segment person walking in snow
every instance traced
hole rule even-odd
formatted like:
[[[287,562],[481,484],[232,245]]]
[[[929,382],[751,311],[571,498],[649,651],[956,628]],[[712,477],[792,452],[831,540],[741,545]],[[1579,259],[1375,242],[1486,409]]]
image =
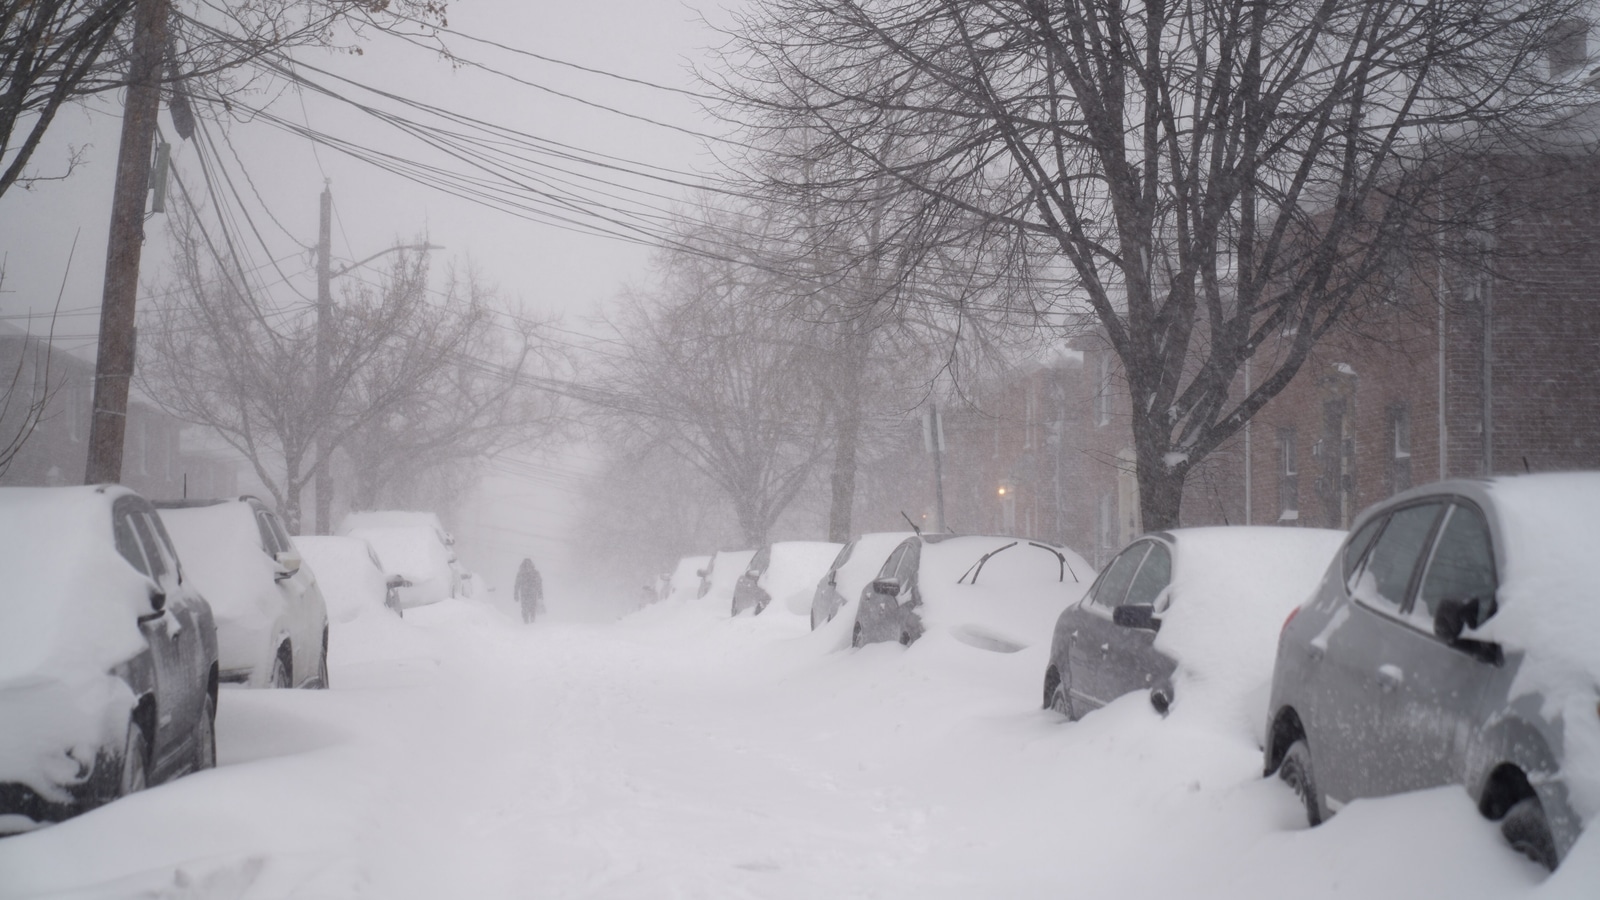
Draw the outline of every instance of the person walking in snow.
[[[542,580],[538,571],[530,559],[524,558],[519,567],[514,586],[514,596],[521,610],[524,623],[532,623],[537,616],[545,612],[543,601]]]

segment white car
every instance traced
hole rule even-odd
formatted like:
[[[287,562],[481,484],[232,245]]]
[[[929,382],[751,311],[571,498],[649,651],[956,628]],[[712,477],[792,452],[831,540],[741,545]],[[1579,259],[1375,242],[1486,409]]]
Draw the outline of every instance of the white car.
[[[400,588],[400,605],[407,608],[430,604],[465,594],[465,572],[458,562],[453,548],[454,540],[443,528],[437,516],[430,512],[396,511],[357,512],[347,515],[338,529],[340,535],[365,539],[376,550],[386,574],[403,578],[408,583]]]
[[[166,501],[155,505],[182,559],[185,570],[211,605],[216,621],[221,681],[257,687],[327,687],[328,616],[325,601],[313,574],[275,513],[259,500],[249,496],[226,500]]]
[[[370,543],[360,538],[344,536],[299,536],[295,542],[315,576],[329,611],[330,619],[336,623],[348,622],[367,614],[387,610],[392,614],[401,615],[399,592],[406,582],[399,576],[385,573],[380,559]]]

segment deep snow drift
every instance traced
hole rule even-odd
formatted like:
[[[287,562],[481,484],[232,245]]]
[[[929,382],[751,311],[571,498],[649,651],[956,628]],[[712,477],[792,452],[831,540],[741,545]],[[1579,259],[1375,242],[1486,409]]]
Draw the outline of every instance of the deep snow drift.
[[[934,632],[915,644],[839,650],[833,628],[810,633],[802,616],[728,617],[726,602],[662,602],[615,624],[515,623],[502,608],[450,599],[396,618],[380,610],[334,627],[331,656],[333,691],[226,691],[218,715],[220,767],[132,797],[58,826],[0,841],[0,897],[344,898],[983,897],[1593,897],[1600,882],[1600,838],[1591,830],[1552,878],[1511,852],[1458,788],[1351,804],[1326,826],[1307,831],[1290,791],[1260,776],[1260,750],[1243,734],[1155,716],[1144,696],[1129,696],[1073,724],[1037,707],[1047,641],[1013,654],[986,652]]]

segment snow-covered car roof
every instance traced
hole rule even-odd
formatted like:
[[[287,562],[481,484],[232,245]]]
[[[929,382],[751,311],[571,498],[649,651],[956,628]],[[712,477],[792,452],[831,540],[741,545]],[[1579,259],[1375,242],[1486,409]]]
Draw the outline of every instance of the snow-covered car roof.
[[[439,532],[430,525],[414,524],[363,525],[345,530],[343,536],[359,537],[369,542],[378,555],[387,574],[398,574],[418,584],[438,577],[449,582],[451,554],[441,539]]]
[[[160,516],[179,554],[184,570],[211,605],[218,621],[260,617],[273,618],[280,601],[274,588],[277,565],[263,550],[254,507],[243,498],[206,505],[159,509]]]
[[[823,577],[842,546],[836,543],[813,541],[785,541],[772,543],[769,564],[756,583],[772,597],[768,609],[803,616],[809,613],[812,599],[818,581]]]
[[[300,536],[295,539],[295,544],[320,586],[331,620],[336,623],[346,623],[369,613],[387,613],[384,604],[387,591],[387,580],[373,549],[365,539],[348,536]]]
[[[1079,599],[1093,581],[1094,569],[1071,549],[1015,537],[924,535],[918,576],[923,608],[918,612],[927,632],[943,631],[958,640],[985,649],[1011,651],[1050,642],[1056,620],[1067,605]],[[980,559],[993,551],[993,555],[979,567]]]
[[[440,542],[448,544],[450,538],[437,514],[426,511],[381,510],[376,511],[350,512],[344,518],[336,532],[340,535],[347,535],[353,532],[382,528],[428,527],[438,535]]]
[[[118,497],[134,493],[126,488],[110,486],[71,488],[0,488],[0,573],[4,573],[5,587],[0,592],[0,690],[11,680],[84,674],[101,675],[146,647],[136,619],[149,611],[149,581],[116,551],[112,526],[112,505]]]
[[[1156,649],[1177,662],[1173,695],[1183,698],[1173,706],[1174,715],[1197,716],[1241,733],[1258,733],[1265,720],[1278,636],[1288,615],[1312,595],[1347,533],[1338,530],[1271,526],[1225,526],[1180,529],[1148,535],[1173,546],[1170,608],[1160,614],[1162,625],[1153,642]]]

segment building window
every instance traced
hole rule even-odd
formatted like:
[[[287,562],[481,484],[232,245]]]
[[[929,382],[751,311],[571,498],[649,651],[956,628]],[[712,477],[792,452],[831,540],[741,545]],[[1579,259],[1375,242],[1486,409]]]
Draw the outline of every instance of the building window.
[[[1299,503],[1298,452],[1296,432],[1294,428],[1279,428],[1277,437],[1278,455],[1278,486],[1280,521],[1299,521]]]
[[[1404,404],[1399,404],[1390,408],[1389,420],[1390,432],[1389,488],[1391,494],[1409,489],[1412,485],[1410,424],[1408,407]]]

